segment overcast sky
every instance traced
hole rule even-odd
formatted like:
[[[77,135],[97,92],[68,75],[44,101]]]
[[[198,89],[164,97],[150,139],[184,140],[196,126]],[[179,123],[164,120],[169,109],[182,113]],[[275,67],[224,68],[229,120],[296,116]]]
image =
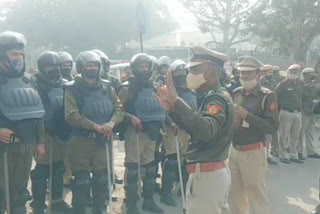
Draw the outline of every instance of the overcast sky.
[[[162,0],[168,7],[171,14],[174,19],[179,23],[182,30],[192,31],[193,30],[197,30],[196,22],[194,16],[190,13],[186,11],[186,10],[183,6],[179,1],[180,0]]]

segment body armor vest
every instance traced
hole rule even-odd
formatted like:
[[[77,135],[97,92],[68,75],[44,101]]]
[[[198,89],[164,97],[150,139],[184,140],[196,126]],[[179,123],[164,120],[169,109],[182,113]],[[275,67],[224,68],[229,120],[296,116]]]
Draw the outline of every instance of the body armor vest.
[[[0,117],[0,127],[8,128],[14,131],[16,136],[24,143],[32,143],[34,136],[35,132],[36,120],[41,118],[44,116],[45,112],[40,96],[33,86],[31,85],[30,80],[25,77],[20,77],[18,78],[5,78],[0,85],[0,108],[1,112]]]
[[[162,107],[161,106],[159,102],[153,95],[155,92],[153,88],[143,88],[138,92],[136,101],[135,101],[134,105],[136,116],[143,122],[153,122],[157,121],[162,122],[164,121],[166,117],[166,113]]]

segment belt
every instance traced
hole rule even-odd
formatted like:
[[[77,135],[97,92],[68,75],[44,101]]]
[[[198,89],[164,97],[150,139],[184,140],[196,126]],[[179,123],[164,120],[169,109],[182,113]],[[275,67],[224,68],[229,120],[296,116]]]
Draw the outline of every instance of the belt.
[[[215,162],[203,163],[199,163],[187,165],[187,170],[189,174],[195,173],[197,165],[198,164],[199,164],[200,170],[200,172],[210,172],[225,168],[226,168],[226,164],[223,160],[223,162]]]
[[[293,113],[298,113],[301,111],[299,110],[294,110],[286,108],[281,108],[282,110],[287,111]]]
[[[259,142],[259,143],[244,145],[237,145],[233,144],[233,146],[236,150],[240,151],[244,151],[259,150],[261,148],[266,146],[266,143],[264,142]]]
[[[97,136],[98,136],[96,132],[90,131],[72,131],[71,135],[75,136],[79,136],[93,138],[97,138]]]

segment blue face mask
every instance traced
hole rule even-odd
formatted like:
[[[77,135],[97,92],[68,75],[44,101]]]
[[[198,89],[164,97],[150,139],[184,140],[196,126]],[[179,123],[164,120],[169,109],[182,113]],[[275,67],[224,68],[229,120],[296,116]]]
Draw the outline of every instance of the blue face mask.
[[[24,66],[24,60],[22,59],[14,59],[10,61],[11,67],[13,72],[15,73],[19,73],[23,72]]]

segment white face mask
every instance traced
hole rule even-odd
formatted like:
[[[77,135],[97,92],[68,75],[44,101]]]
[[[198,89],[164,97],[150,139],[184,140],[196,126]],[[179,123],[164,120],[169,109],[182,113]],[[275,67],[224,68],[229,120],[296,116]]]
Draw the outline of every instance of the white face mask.
[[[288,79],[293,80],[295,80],[299,78],[301,76],[299,74],[295,74],[289,73],[288,75]]]
[[[240,82],[244,89],[246,90],[250,90],[254,88],[257,84],[257,79],[254,79],[249,81],[245,81],[241,79],[240,78]]]
[[[205,83],[206,83],[206,81],[204,77],[204,74],[201,74],[195,75],[190,72],[187,76],[186,80],[187,86],[188,88],[192,90],[196,90],[202,85]]]

